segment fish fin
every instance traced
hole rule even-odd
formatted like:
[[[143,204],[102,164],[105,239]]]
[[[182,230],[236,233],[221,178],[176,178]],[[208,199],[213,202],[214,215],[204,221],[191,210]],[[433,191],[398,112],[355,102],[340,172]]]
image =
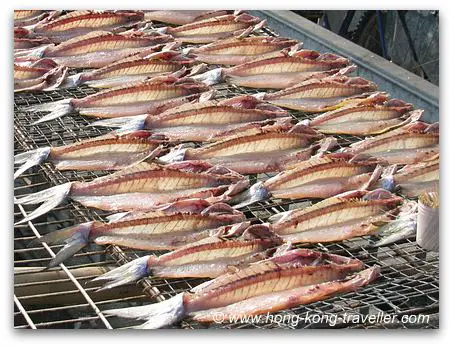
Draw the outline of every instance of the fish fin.
[[[201,213],[203,215],[213,215],[230,214],[237,213],[237,212],[234,208],[227,204],[222,202],[218,202],[211,205],[202,210]]]
[[[108,281],[108,282],[102,285],[96,292],[109,289],[136,281],[142,278],[147,276],[149,272],[148,262],[151,256],[143,256],[108,272],[93,279],[89,282]]]
[[[392,192],[395,190],[395,186],[394,175],[398,168],[396,164],[392,164],[394,165],[387,166],[383,171],[381,175],[381,179],[379,181],[379,185],[380,187],[389,191]]]
[[[112,223],[120,220],[130,215],[133,212],[127,211],[129,212],[122,212],[113,214],[105,217],[105,219],[109,222],[107,223]]]
[[[45,148],[40,148],[15,155],[14,158],[14,164],[24,164],[18,168],[14,174],[14,180],[18,177],[24,172],[29,169],[44,162],[48,157],[50,153],[51,149],[50,147],[43,147]]]
[[[334,137],[328,137],[318,141],[317,145],[319,145],[319,149],[317,151],[317,156],[322,155],[329,151],[330,151],[339,146],[338,144],[338,140]]]
[[[217,68],[200,74],[191,76],[192,79],[205,83],[207,85],[213,85],[222,82],[224,79],[224,69],[222,68]]]
[[[264,186],[263,182],[258,182],[253,185],[247,190],[233,197],[230,203],[234,203],[233,208],[237,209],[240,208],[245,207],[254,203],[260,201],[267,199],[270,195],[270,193],[266,187]]]
[[[62,117],[70,113],[74,110],[73,106],[68,102],[69,103],[62,103],[58,105],[55,106],[50,113],[42,117],[37,121],[33,122],[32,125],[36,125],[45,122]]]
[[[379,188],[372,191],[366,193],[362,198],[364,200],[374,200],[387,199],[391,199],[396,198],[396,196],[387,190],[383,189],[384,188]]]
[[[250,227],[250,223],[249,221],[245,221],[243,222],[242,222],[231,225],[222,226],[216,229],[211,233],[210,234],[211,237],[215,237],[222,238],[226,239],[239,236],[243,234],[248,227]]]
[[[43,202],[39,207],[29,214],[23,219],[14,225],[22,224],[42,215],[46,213],[63,202],[69,194],[72,186],[72,181],[64,184],[49,188],[39,192],[27,195],[18,199],[15,199],[14,203],[27,205],[32,204],[37,204]]]
[[[368,181],[358,189],[363,190],[367,190],[374,185],[381,176],[382,173],[384,169],[381,165],[377,165],[370,177]]]
[[[135,328],[144,329],[156,329],[168,326],[180,320],[185,316],[184,297],[185,293],[180,293],[170,299],[158,303],[136,307],[131,307],[119,309],[114,309],[103,311],[106,315],[111,315],[139,320],[145,320],[147,322]]]
[[[261,29],[266,26],[267,22],[266,20],[263,20],[257,24],[246,29],[245,30],[236,32],[235,35],[238,38],[243,38],[248,36],[252,33],[259,31]]]
[[[88,222],[60,230],[54,231],[32,241],[29,245],[36,245],[40,243],[44,243],[52,245],[64,240],[66,244],[51,261],[47,267],[48,268],[57,266],[72,256],[89,243],[89,236],[94,222]]]
[[[146,118],[149,116],[145,114],[143,115],[132,116],[126,117],[120,117],[104,119],[91,123],[90,126],[111,127],[116,128],[116,127],[120,128],[119,131],[127,131],[140,130],[144,129]]]
[[[179,162],[184,161],[185,156],[186,154],[187,146],[185,145],[182,145],[175,147],[167,154],[158,158],[159,162],[166,164],[169,164],[175,162]]]

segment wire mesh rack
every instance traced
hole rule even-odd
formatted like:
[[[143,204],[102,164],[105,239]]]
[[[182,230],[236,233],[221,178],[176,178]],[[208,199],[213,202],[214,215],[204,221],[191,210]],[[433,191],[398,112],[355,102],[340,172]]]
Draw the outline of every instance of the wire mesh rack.
[[[103,220],[108,212],[86,208],[75,202],[70,201],[31,222],[14,227],[14,263],[15,269],[14,298],[14,327],[19,328],[69,328],[73,329],[92,328],[123,328],[135,324],[116,317],[107,317],[101,312],[107,309],[141,305],[147,302],[156,302],[171,298],[178,293],[189,290],[203,281],[195,279],[167,279],[148,277],[135,284],[97,293],[98,286],[88,282],[107,269],[122,265],[146,253],[121,247],[89,245],[58,268],[46,269],[47,264],[63,245],[47,246],[29,244],[37,237],[46,233],[91,220]],[[348,293],[280,313],[287,319],[223,324],[200,324],[187,319],[173,327],[186,329],[279,328],[289,329],[310,328],[438,328],[439,280],[438,253],[423,251],[412,237],[384,247],[373,247],[374,236],[364,236],[341,242],[300,246],[360,259],[368,266],[380,265],[382,274],[378,280],[354,293]],[[36,125],[30,125],[43,115],[24,111],[27,106],[74,97],[79,98],[95,93],[96,89],[82,86],[73,89],[33,93],[15,93],[14,98],[14,151],[18,153],[45,146],[58,146],[107,133],[112,129],[90,127],[91,119],[74,113],[59,119]],[[15,182],[14,193],[16,197],[70,181],[88,181],[108,173],[104,171],[79,172],[55,170],[51,164],[43,164],[22,174]],[[270,215],[315,202],[311,200],[286,201],[270,198],[241,209],[251,222],[265,222]],[[260,90],[222,84],[214,86],[219,98],[256,93]],[[15,205],[14,220],[19,220],[28,214],[31,208],[27,206]],[[336,136],[342,147],[362,139],[358,137]],[[295,119],[302,120],[312,116],[299,112],[290,112]],[[365,318],[370,315],[391,318],[372,322]],[[259,34],[277,36],[274,32],[265,27]],[[250,180],[264,179],[267,175],[250,176]],[[313,317],[322,317],[321,321],[314,320]]]

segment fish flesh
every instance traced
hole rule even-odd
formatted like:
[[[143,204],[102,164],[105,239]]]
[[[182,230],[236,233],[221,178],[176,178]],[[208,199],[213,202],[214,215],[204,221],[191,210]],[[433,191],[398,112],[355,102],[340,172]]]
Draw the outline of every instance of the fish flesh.
[[[272,197],[279,199],[291,199],[312,198],[325,199],[344,192],[355,190],[368,190],[380,177],[383,169],[381,165],[386,165],[386,162],[372,157],[356,156],[344,153],[330,153],[319,156],[315,156],[307,160],[294,164],[290,168],[263,182],[257,182],[248,190],[240,194],[235,200],[240,203],[234,207],[243,207],[252,203]]]
[[[135,31],[116,34],[106,31],[94,31],[87,34],[75,37],[57,45],[49,45],[36,48],[28,52],[22,53],[22,55],[46,57],[52,58],[59,64],[74,68],[100,68],[121,59],[150,48],[156,50],[160,49],[167,43],[173,40],[171,36],[157,33],[152,33],[146,34],[141,31]]]
[[[53,19],[54,18],[58,17],[61,11],[57,11],[35,10],[14,10],[14,27],[22,27],[26,26],[29,27],[33,27],[40,23],[44,23]]]
[[[319,52],[310,50],[300,50],[295,52],[281,52],[280,56],[249,62],[229,68],[223,70],[223,78],[230,84],[240,86],[253,88],[284,89],[312,78],[320,78],[339,73],[343,69],[351,65],[349,60],[330,53],[320,54]],[[344,73],[350,73],[353,69],[352,67],[344,70]]]
[[[331,254],[327,254],[305,249],[296,249],[279,254],[269,259],[254,263],[243,269],[222,275],[210,281],[193,288],[192,291],[179,294],[168,300],[155,304],[121,309],[105,310],[105,314],[147,321],[137,328],[152,329],[164,327],[175,323],[188,316],[197,321],[207,322],[218,321],[215,317],[221,317],[226,324],[230,318],[263,314],[291,308],[326,298],[342,292],[356,290],[374,280],[379,275],[379,267],[373,267],[362,271],[364,266],[361,261]]]
[[[144,12],[144,19],[146,22],[153,21],[165,23],[175,25],[183,25],[214,17],[216,17],[228,14],[231,11],[219,10],[149,10]]]
[[[299,124],[278,124],[261,127],[255,127],[239,132],[233,131],[233,135],[221,141],[216,142],[197,148],[187,148],[183,145],[176,148],[158,159],[163,162],[173,162],[181,160],[203,160],[215,165],[221,165],[242,174],[252,174],[279,171],[283,166],[293,162],[307,159],[317,150],[321,148],[321,143],[315,141],[323,139],[323,136],[306,126]]]
[[[385,160],[390,164],[412,164],[434,158],[439,154],[439,123],[429,124],[419,121],[415,121],[393,130],[386,133],[351,144],[345,151],[356,154],[365,154],[374,156]],[[418,112],[423,113],[420,109]]]
[[[128,83],[134,83],[146,81],[150,78],[158,76],[171,75],[178,77],[184,75],[186,71],[195,61],[184,57],[179,52],[168,50],[156,52],[152,48],[149,52],[146,50],[137,54],[121,59],[101,68],[80,73],[69,77],[63,87],[69,88],[85,84],[95,88],[113,88]]]
[[[239,96],[224,100],[211,100],[203,102],[189,103],[173,108],[157,115],[143,115],[103,120],[93,123],[92,126],[100,126],[119,127],[123,130],[133,130],[146,129],[157,135],[162,135],[173,141],[202,141],[207,142],[218,141],[232,135],[231,133],[238,132],[256,125],[262,126],[278,122],[288,122],[290,116],[287,112],[280,108],[263,102],[251,96]]]
[[[188,43],[193,43],[197,44],[210,43],[225,38],[236,36],[246,36],[252,32],[258,30],[264,26],[265,22],[258,18],[245,13],[233,14],[214,17],[205,19],[195,22],[175,27],[163,28],[161,31],[171,35],[178,41]]]
[[[424,192],[434,192],[439,191],[439,158],[437,158],[432,160],[406,165],[398,171],[396,165],[387,168],[387,171],[383,173],[382,178],[378,183],[381,187],[390,190],[395,190],[400,194],[410,198],[415,198]]]
[[[297,243],[308,243],[331,242],[344,240],[359,236],[368,235],[378,230],[380,226],[384,225],[394,219],[399,211],[398,206],[402,203],[403,199],[383,189],[377,189],[373,191],[350,191],[322,201],[306,208],[296,209],[274,215],[269,218],[270,229],[286,242]]]
[[[142,130],[131,132],[113,133],[84,140],[67,145],[55,147],[44,147],[15,155],[14,160],[14,164],[24,164],[14,173],[14,178],[18,177],[27,170],[46,161],[50,162],[59,170],[118,170],[142,161],[146,159],[152,159],[161,154],[164,150],[163,146],[166,141],[150,138],[151,134],[147,131]]]
[[[341,108],[321,114],[309,121],[308,125],[325,134],[340,134],[362,136],[380,134],[414,121],[420,119],[422,114],[421,110],[410,112],[412,109],[412,105],[398,99],[389,99],[385,93],[376,93],[365,99],[360,101],[355,105],[347,105]]]
[[[54,61],[50,59],[39,59],[34,61],[24,62],[20,60],[15,60],[14,67],[14,92],[31,91],[48,91],[57,89],[64,81],[68,72],[68,68],[64,66],[59,65]]]
[[[129,27],[143,20],[144,16],[143,12],[135,11],[104,11],[83,10],[79,11],[73,11],[52,20],[37,24],[33,29],[34,33],[49,38],[55,43],[61,43],[74,37],[86,34],[96,30],[114,31],[120,28]]]
[[[335,109],[354,101],[354,99],[363,99],[370,95],[365,94],[376,91],[377,86],[372,82],[359,77],[349,77],[342,75],[338,76],[331,76],[320,79],[311,79],[277,92],[271,93],[262,93],[259,95],[263,100],[278,106],[300,111],[316,113]]]
[[[174,76],[158,76],[144,82],[123,85],[118,87],[105,90],[79,99],[73,98],[30,107],[26,110],[32,112],[52,111],[50,113],[41,118],[33,124],[37,124],[64,116],[75,110],[80,114],[86,116],[105,118],[110,118],[146,114],[156,114],[171,108],[199,98],[203,100],[213,97],[213,92],[211,88],[202,83],[194,81],[188,78],[178,78]]]
[[[51,267],[59,265],[88,244],[93,243],[100,245],[111,244],[141,250],[173,250],[179,247],[213,236],[243,231],[249,224],[242,213],[233,209],[229,205],[222,203],[210,204],[203,200],[195,200],[195,201],[175,203],[171,206],[157,211],[126,214],[119,217],[114,216],[108,223],[93,221],[84,223],[49,233],[33,241],[33,245],[44,242],[49,244],[66,243],[49,265]]]
[[[230,65],[240,65],[255,60],[259,60],[281,55],[281,52],[289,49],[294,46],[300,47],[298,41],[287,38],[263,36],[253,36],[240,38],[235,37],[218,41],[199,47],[190,48],[185,51],[189,54],[193,55],[196,60],[209,64]]]
[[[178,248],[173,251],[160,256],[150,255],[139,258],[104,274],[94,279],[93,281],[109,281],[101,286],[102,290],[133,282],[147,276],[166,278],[215,278],[233,269],[240,269],[253,262],[263,260],[273,253],[282,243],[281,239],[275,235],[265,226],[255,227],[244,230],[240,228],[226,229],[214,236],[210,236]],[[244,221],[244,225],[249,224]]]
[[[143,162],[108,175],[86,182],[71,181],[45,190],[15,199],[15,204],[43,204],[18,223],[20,224],[33,219],[49,211],[60,204],[68,197],[86,206],[108,211],[126,211],[135,210],[150,211],[172,202],[192,198],[203,198],[210,202],[226,201],[232,196],[242,191],[248,187],[248,180],[242,176],[230,170],[218,166],[213,167],[207,163],[199,162],[182,162],[165,166]]]

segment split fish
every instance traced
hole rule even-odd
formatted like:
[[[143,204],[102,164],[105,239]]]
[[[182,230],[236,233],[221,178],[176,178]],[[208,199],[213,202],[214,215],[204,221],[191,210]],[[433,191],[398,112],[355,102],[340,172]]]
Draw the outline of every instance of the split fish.
[[[147,321],[136,328],[153,329],[164,327],[175,323],[186,317],[190,317],[196,321],[207,322],[217,322],[222,321],[226,323],[231,319],[269,313],[292,308],[330,297],[339,293],[356,290],[374,280],[379,275],[379,267],[374,267],[362,270],[364,266],[361,261],[335,255],[322,253],[304,249],[296,249],[252,264],[247,267],[234,272],[225,274],[194,288],[189,292],[180,293],[168,300],[155,304],[119,309],[107,310],[103,313],[122,317]]]
[[[14,64],[14,92],[29,91],[48,91],[57,89],[64,81],[67,75],[68,71],[67,67],[59,65],[51,59],[40,59],[27,63],[21,62],[17,59]]]
[[[150,11],[144,11],[144,21],[152,21],[161,22],[174,25],[183,25],[214,17],[216,17],[228,14],[229,11],[219,10],[154,10]]]

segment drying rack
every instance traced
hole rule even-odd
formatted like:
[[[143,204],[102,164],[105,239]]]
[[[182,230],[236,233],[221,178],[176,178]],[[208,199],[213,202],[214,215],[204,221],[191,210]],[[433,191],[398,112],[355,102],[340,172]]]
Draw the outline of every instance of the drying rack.
[[[72,329],[93,328],[124,328],[137,323],[114,317],[108,317],[101,312],[107,309],[127,307],[162,301],[184,291],[189,290],[204,281],[195,279],[164,279],[148,277],[134,284],[108,291],[97,292],[98,286],[87,282],[98,275],[103,268],[119,266],[151,252],[136,251],[122,247],[89,245],[58,268],[43,271],[53,256],[64,245],[46,246],[29,244],[34,239],[49,232],[91,220],[102,220],[109,212],[86,208],[75,202],[70,201],[31,222],[14,227],[14,264],[15,268],[14,301],[14,327],[19,328],[68,328]],[[417,245],[413,237],[384,247],[373,247],[376,236],[364,236],[336,243],[305,245],[305,247],[360,259],[368,266],[377,265],[381,266],[381,276],[373,283],[355,292],[339,295],[332,298],[281,312],[287,317],[306,317],[312,315],[322,315],[327,318],[335,315],[339,318],[333,328],[437,328],[439,307],[439,266],[438,253],[425,251]],[[44,114],[32,113],[23,110],[28,106],[74,97],[79,98],[95,93],[96,89],[83,86],[76,88],[58,91],[31,93],[15,93],[14,98],[14,154],[46,146],[59,146],[104,134],[113,129],[90,127],[91,119],[74,113],[59,119],[36,125],[30,125]],[[50,164],[44,164],[28,171],[15,180],[14,195],[19,196],[75,180],[88,181],[106,174],[105,171],[92,172],[58,171]],[[299,319],[283,322],[266,322],[223,324],[199,324],[188,318],[173,327],[187,329],[280,328],[289,329],[312,328],[329,328],[328,321],[316,322]],[[265,222],[270,215],[313,202],[309,200],[285,201],[271,198],[241,209],[251,222]],[[218,99],[246,94],[253,95],[261,90],[219,84],[215,86]],[[343,314],[365,317],[370,314],[395,316],[391,322],[341,321]],[[34,207],[15,205],[14,222],[27,215]],[[358,137],[336,136],[342,146],[362,139]],[[290,111],[291,115],[298,120],[313,117],[300,112]],[[277,36],[275,32],[265,27],[259,34]],[[250,176],[251,181],[266,178],[267,175]],[[409,322],[404,320],[409,316],[414,318]]]

